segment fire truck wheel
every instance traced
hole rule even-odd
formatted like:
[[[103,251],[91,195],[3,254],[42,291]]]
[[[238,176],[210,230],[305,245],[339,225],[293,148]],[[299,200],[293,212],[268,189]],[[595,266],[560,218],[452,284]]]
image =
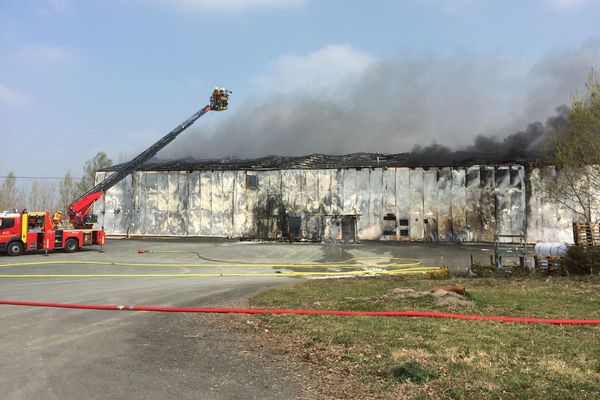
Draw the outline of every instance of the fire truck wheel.
[[[9,244],[7,250],[7,254],[10,256],[18,256],[23,254],[24,248],[22,243],[16,241]]]
[[[76,252],[78,249],[78,243],[77,239],[73,238],[69,238],[66,242],[64,248],[65,252],[70,253]]]

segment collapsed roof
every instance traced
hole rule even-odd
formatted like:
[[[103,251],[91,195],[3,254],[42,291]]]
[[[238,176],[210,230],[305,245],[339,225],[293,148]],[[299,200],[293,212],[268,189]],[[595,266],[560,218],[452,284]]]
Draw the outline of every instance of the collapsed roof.
[[[410,153],[387,154],[383,153],[366,153],[362,152],[343,155],[336,155],[314,154],[303,156],[269,156],[252,159],[231,158],[211,159],[188,159],[168,160],[153,158],[141,166],[137,170],[156,171],[187,171],[198,170],[202,171],[223,170],[270,170],[293,169],[323,169],[356,168],[407,167],[442,167],[459,166],[517,164],[530,163],[533,159],[522,159],[500,160],[493,154],[478,154],[467,152],[453,152],[451,157],[437,157],[434,162],[430,159],[425,160]],[[100,171],[114,171],[119,169],[123,164],[118,164]]]

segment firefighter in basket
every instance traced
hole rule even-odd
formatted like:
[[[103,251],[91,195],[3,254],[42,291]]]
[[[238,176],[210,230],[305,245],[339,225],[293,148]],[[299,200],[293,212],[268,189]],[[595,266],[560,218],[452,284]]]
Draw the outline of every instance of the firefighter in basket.
[[[223,87],[221,88],[215,87],[213,91],[210,99],[211,107],[214,111],[223,111],[228,109],[228,98],[230,93],[233,93]]]

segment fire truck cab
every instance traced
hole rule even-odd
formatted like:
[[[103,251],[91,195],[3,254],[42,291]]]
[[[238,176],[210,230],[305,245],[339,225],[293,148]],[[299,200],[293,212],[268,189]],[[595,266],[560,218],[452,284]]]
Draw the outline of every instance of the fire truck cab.
[[[11,257],[38,250],[56,250],[61,249],[67,252],[74,252],[86,245],[104,245],[105,235],[103,229],[54,229],[50,214],[46,212],[31,212],[27,213],[0,213],[0,252],[6,252]]]

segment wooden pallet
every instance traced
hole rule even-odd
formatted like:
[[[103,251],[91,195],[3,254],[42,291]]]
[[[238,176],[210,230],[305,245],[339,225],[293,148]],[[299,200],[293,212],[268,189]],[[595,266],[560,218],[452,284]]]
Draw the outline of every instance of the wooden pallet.
[[[534,256],[534,264],[536,269],[547,269],[548,271],[557,270],[561,268],[560,264],[563,257],[557,256]]]
[[[591,224],[585,223],[573,223],[573,228],[574,242],[576,246],[587,247],[596,246],[600,245],[600,224],[596,223]]]

